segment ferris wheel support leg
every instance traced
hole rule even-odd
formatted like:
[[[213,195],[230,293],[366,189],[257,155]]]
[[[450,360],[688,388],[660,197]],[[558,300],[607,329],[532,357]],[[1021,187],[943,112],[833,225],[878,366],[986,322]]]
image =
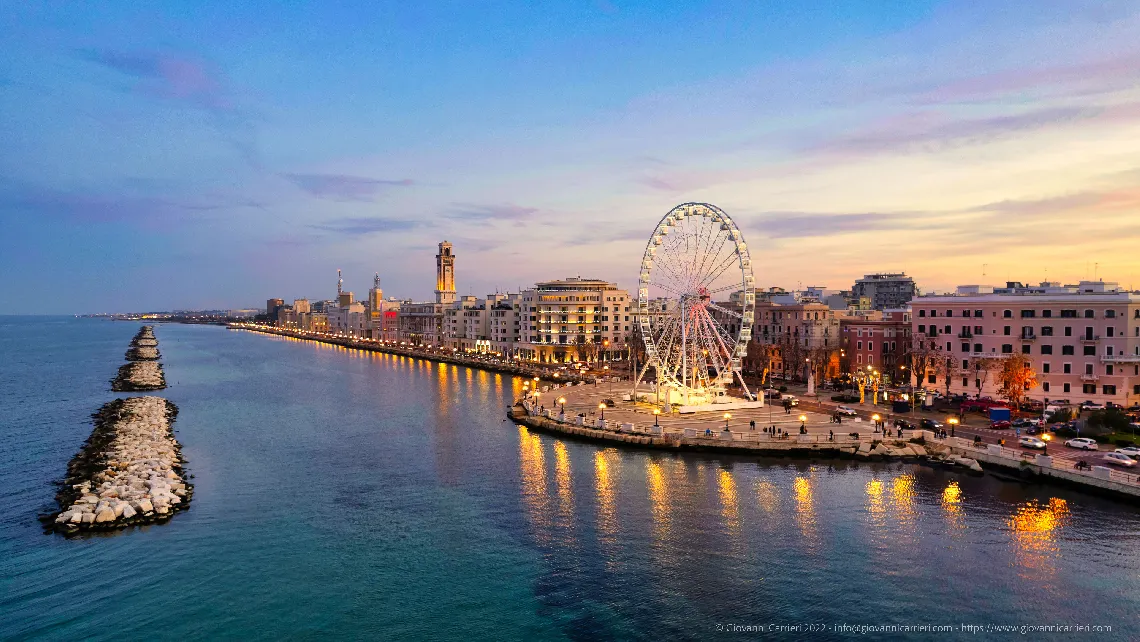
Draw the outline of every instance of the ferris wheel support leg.
[[[735,370],[734,372],[738,379],[745,394],[746,398],[751,399],[752,395],[746,383],[745,382],[741,371]],[[761,402],[761,408],[764,404],[764,395],[762,394],[756,398]]]
[[[631,393],[631,399],[636,402],[637,398],[637,391],[638,387],[643,379],[644,375],[648,369],[651,364],[647,362],[641,369],[637,375],[634,381],[633,386]]]

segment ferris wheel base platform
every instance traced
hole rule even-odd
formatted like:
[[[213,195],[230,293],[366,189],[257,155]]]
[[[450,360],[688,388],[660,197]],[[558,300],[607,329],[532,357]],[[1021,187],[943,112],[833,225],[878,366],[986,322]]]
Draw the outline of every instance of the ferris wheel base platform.
[[[741,399],[739,400],[720,403],[692,405],[682,405],[678,407],[679,414],[691,414],[701,412],[720,412],[737,409],[744,409],[763,408],[765,405],[762,400],[752,401]]]

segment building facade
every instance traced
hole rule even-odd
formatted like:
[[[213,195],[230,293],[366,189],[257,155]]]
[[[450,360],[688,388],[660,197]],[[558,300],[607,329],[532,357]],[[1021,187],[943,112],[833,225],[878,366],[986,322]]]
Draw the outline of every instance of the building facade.
[[[572,277],[566,279],[536,283],[536,287],[521,293],[520,311],[520,356],[525,359],[544,362],[594,361],[614,357],[625,352],[625,344],[634,323],[633,317],[636,313],[636,304],[632,313],[629,293],[606,281]]]
[[[906,366],[911,337],[910,313],[906,309],[884,311],[880,318],[864,315],[850,315],[840,320],[841,370],[846,374],[869,367],[879,370],[888,382],[897,384],[909,381],[910,375]]]
[[[919,291],[913,279],[904,273],[878,273],[866,275],[862,278],[857,280],[852,288],[851,295],[855,300],[865,298],[869,300],[871,308],[878,310],[904,308],[915,297],[919,295]]]
[[[1140,400],[1140,295],[1124,291],[1112,282],[1082,282],[1077,286],[1046,287],[1044,293],[978,293],[977,286],[958,290],[966,294],[920,297],[912,302],[912,333],[943,353],[955,366],[945,373],[928,368],[923,383],[933,387],[948,387],[950,392],[999,397],[996,371],[1001,361],[1016,353],[1027,356],[1036,373],[1039,385],[1025,392],[1028,399],[1109,402],[1128,405]]]

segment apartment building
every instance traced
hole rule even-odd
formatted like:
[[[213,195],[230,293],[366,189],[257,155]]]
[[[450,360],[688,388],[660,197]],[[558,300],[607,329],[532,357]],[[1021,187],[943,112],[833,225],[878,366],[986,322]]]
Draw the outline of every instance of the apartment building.
[[[636,303],[631,303],[629,293],[606,281],[573,277],[566,279],[536,283],[535,288],[521,292],[520,317],[520,356],[526,359],[547,362],[592,361],[624,352],[626,339],[635,323]]]
[[[996,378],[973,367],[982,360],[994,363],[1017,352],[1028,357],[1038,375],[1039,386],[1027,391],[1027,396],[1035,399],[1106,402],[1128,405],[1140,400],[1140,295],[1122,290],[1115,282],[1083,281],[1075,287],[1044,284],[1038,287],[1006,288],[1001,292],[977,286],[962,286],[956,295],[924,296],[912,301],[911,326],[915,340],[921,339],[958,362],[949,377],[929,369],[923,383],[940,389],[948,383],[950,392],[998,396]]]

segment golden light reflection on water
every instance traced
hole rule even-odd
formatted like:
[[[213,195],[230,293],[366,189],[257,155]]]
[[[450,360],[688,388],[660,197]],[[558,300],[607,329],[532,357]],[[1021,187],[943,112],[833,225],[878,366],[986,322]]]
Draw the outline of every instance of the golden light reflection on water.
[[[755,482],[755,488],[758,504],[765,513],[772,515],[778,511],[780,503],[779,495],[775,485],[771,482],[765,479],[760,479]]]
[[[962,505],[962,491],[957,481],[951,481],[942,492],[941,505],[949,526],[950,535],[959,535],[964,531],[965,527],[964,517]]]
[[[1066,501],[1059,498],[1051,498],[1046,507],[1033,500],[1019,506],[1007,521],[1012,535],[1016,562],[1023,571],[1034,571],[1034,573],[1022,573],[1023,577],[1051,576],[1056,570],[1054,563],[1060,558],[1060,549],[1057,543],[1059,532],[1067,523],[1069,518],[1069,509]]]
[[[647,459],[647,469],[646,474],[654,528],[654,537],[659,542],[667,537],[670,529],[670,500],[665,478],[661,465],[652,459]]]
[[[618,473],[619,454],[612,449],[595,451],[595,476],[598,512],[598,526],[599,538],[602,542],[611,544],[617,541],[618,526],[616,512],[615,489],[615,478]]]
[[[523,499],[527,514],[534,528],[536,538],[544,544],[550,540],[552,529],[545,463],[541,439],[536,435],[531,434],[526,427],[519,425],[520,471]]]
[[[819,542],[814,504],[814,493],[812,481],[809,477],[797,476],[794,481],[793,488],[793,493],[795,504],[795,520],[800,530],[804,542],[810,551],[814,551]]]
[[[717,482],[721,506],[721,515],[725,523],[726,528],[731,535],[740,535],[741,526],[738,499],[735,479],[730,471],[720,468],[718,472]]]
[[[561,521],[566,529],[572,527],[574,522],[572,480],[570,459],[565,444],[560,440],[556,440],[554,444],[555,464],[555,478],[559,503],[559,510]]]
[[[916,498],[916,487],[914,474],[907,473],[894,478],[891,487],[891,493],[895,515],[898,525],[896,529],[896,538],[899,534],[914,536],[917,523],[917,513],[915,504]]]

